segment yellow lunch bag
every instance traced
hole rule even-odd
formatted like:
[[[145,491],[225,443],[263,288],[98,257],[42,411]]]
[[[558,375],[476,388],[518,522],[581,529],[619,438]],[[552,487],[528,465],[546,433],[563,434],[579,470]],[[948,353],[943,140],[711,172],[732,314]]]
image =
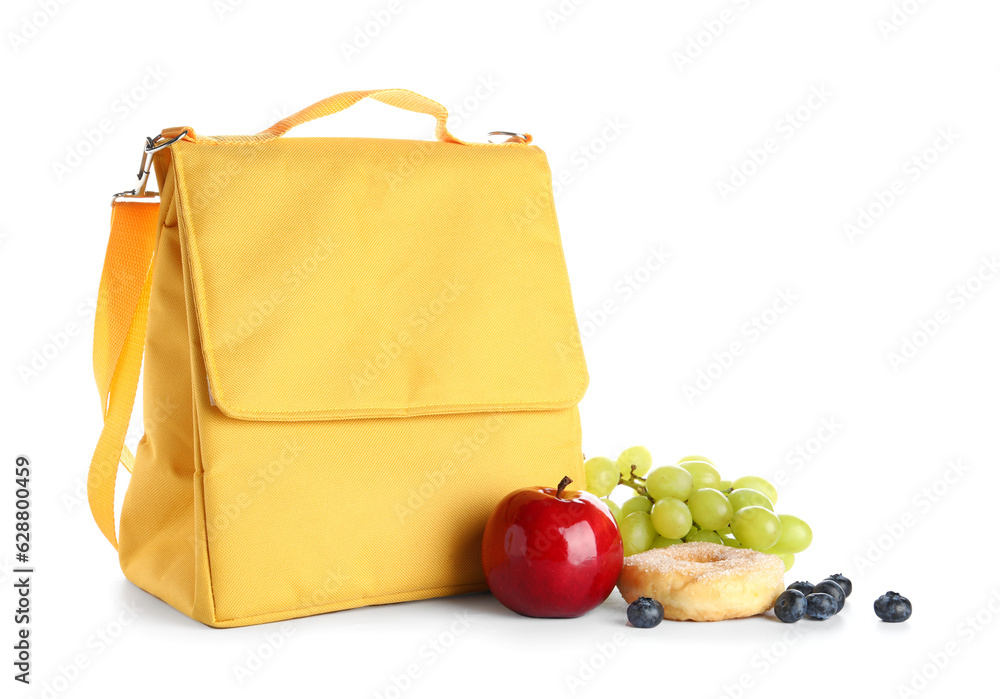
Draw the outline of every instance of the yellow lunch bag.
[[[486,519],[502,496],[519,487],[556,484],[565,475],[583,483],[579,404],[588,381],[553,204],[552,178],[545,154],[525,135],[509,134],[503,143],[466,143],[449,134],[444,106],[407,90],[390,89],[342,93],[318,102],[256,135],[205,137],[188,127],[168,129],[146,143],[137,188],[116,196],[95,321],[94,369],[106,421],[87,478],[89,499],[96,523],[118,552],[123,572],[133,583],[207,626],[235,627],[357,607],[485,590],[479,548]],[[282,137],[298,124],[345,109],[365,97],[436,118],[435,141]],[[124,441],[143,365],[144,434],[133,458]],[[132,471],[116,536],[113,492],[119,462]],[[162,191],[146,189],[151,169]]]

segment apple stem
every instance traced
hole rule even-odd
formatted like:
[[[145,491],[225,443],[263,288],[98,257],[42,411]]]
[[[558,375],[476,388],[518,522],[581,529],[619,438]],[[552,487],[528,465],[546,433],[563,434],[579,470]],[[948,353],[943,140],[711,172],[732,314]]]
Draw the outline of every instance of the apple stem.
[[[559,483],[557,487],[557,497],[562,497],[563,491],[569,484],[573,482],[568,476],[564,476]]]

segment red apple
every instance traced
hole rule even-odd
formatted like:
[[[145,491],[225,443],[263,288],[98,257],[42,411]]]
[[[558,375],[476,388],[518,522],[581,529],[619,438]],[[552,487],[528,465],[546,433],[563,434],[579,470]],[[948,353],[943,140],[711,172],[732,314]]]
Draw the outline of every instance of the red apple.
[[[564,490],[571,481],[567,476],[555,488],[537,487],[518,490],[505,497],[495,509],[486,526],[482,549],[483,568],[490,590],[504,606],[522,615],[534,617],[577,617],[600,605],[614,589],[623,566],[623,544],[615,519],[606,505],[590,493]]]

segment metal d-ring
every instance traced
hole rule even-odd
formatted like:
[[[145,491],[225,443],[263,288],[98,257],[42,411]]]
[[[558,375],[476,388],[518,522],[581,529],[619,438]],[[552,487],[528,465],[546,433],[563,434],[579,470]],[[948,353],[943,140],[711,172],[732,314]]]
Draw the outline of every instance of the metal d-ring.
[[[488,142],[493,143],[508,142],[513,139],[517,139],[517,142],[526,142],[527,138],[526,134],[514,132],[502,131],[492,131],[488,133]],[[502,136],[506,137],[505,141],[496,141],[491,137]]]

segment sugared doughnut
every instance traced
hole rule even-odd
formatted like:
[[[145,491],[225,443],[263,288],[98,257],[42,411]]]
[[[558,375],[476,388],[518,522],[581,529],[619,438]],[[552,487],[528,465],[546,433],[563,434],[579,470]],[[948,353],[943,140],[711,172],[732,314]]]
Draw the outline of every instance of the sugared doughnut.
[[[618,589],[628,604],[641,597],[652,597],[664,607],[664,619],[703,621],[713,621],[746,617],[763,613],[772,607],[776,598],[783,590],[784,563],[777,556],[748,549],[734,548],[706,542],[691,542],[654,549],[626,557],[623,570],[618,581]]]

